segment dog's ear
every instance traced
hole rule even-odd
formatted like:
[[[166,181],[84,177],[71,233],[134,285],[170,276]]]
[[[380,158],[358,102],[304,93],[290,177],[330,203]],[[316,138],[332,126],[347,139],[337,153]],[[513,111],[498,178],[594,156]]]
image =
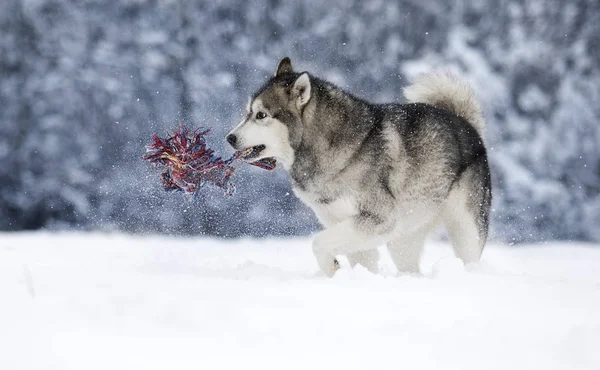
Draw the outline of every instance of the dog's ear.
[[[296,100],[296,104],[298,108],[300,108],[307,104],[311,97],[311,83],[309,75],[306,71],[298,77],[294,83],[292,90],[292,95]]]
[[[276,70],[275,76],[277,76],[284,73],[292,73],[293,71],[291,60],[289,57],[284,57],[280,62]]]

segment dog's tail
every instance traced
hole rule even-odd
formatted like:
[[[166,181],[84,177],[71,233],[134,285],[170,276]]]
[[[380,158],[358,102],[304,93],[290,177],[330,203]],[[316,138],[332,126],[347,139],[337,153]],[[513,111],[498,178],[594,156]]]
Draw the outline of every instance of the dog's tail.
[[[411,103],[426,103],[441,108],[445,109],[465,119],[472,125],[482,138],[484,137],[485,123],[481,107],[471,87],[454,75],[448,72],[432,72],[418,77],[413,84],[404,89],[404,97]]]

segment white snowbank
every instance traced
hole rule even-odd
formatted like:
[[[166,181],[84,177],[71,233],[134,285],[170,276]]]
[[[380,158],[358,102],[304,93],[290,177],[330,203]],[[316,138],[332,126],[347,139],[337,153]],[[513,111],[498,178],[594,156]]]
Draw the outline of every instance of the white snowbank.
[[[0,369],[267,369],[600,369],[600,250],[598,246],[562,244],[514,247],[488,246],[482,263],[466,273],[446,245],[430,244],[423,263],[425,275],[398,277],[387,255],[382,259],[382,275],[375,276],[360,268],[350,270],[346,263],[333,279],[315,276],[317,269],[307,240],[231,241],[95,234],[20,233],[0,235]]]

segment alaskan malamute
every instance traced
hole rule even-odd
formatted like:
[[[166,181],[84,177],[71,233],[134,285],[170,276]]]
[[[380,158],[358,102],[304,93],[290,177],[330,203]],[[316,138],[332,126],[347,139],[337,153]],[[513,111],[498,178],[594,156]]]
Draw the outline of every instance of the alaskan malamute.
[[[289,174],[295,194],[314,211],[325,229],[315,236],[312,248],[321,270],[329,277],[340,267],[335,256],[346,255],[353,267],[357,263],[376,273],[378,266],[378,247],[385,244],[400,273],[418,272],[420,258],[426,236],[440,221],[444,223],[456,255],[465,263],[479,261],[488,233],[488,219],[492,195],[489,167],[483,138],[485,125],[480,106],[469,86],[448,73],[434,73],[422,76],[403,91],[408,104],[373,104],[344,91],[334,85],[305,72],[298,73],[293,70],[290,59],[286,57],[280,62],[275,75],[253,95],[247,107],[245,118],[227,136],[227,141],[237,150],[253,148],[245,159],[251,161],[272,157],[281,162]]]

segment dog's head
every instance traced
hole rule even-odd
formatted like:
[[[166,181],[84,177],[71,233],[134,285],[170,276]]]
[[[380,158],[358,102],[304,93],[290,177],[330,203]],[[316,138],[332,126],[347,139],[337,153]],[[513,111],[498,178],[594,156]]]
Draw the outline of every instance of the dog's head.
[[[245,117],[227,136],[227,140],[234,149],[241,150],[252,149],[243,159],[253,161],[273,157],[280,161],[288,168],[292,165],[294,158],[294,152],[301,142],[303,128],[302,123],[303,112],[311,99],[311,81],[307,72],[299,73],[294,72],[290,58],[286,57],[281,60],[274,76],[252,96],[246,108]]]

